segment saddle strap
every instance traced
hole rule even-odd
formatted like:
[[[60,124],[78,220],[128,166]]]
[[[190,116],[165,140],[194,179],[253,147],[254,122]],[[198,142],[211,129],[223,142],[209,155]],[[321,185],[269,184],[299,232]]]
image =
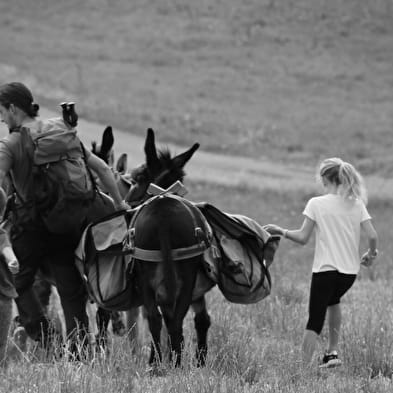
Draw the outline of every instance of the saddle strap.
[[[211,241],[210,236],[206,235],[200,226],[197,225],[197,221],[194,213],[188,204],[183,198],[170,193],[165,193],[154,196],[141,205],[132,218],[124,244],[123,253],[131,254],[133,258],[150,262],[161,262],[163,259],[161,250],[148,250],[137,247],[134,242],[135,236],[135,227],[136,221],[142,209],[156,199],[167,197],[178,200],[188,212],[193,222],[195,233],[197,243],[191,246],[176,249],[172,249],[171,253],[173,260],[179,260],[186,259],[203,254],[210,246]],[[205,226],[204,230],[209,232],[209,226],[203,215],[197,210]]]
[[[171,251],[173,261],[174,260],[184,260],[203,254],[207,248],[205,244],[197,244],[188,247],[173,249]],[[145,261],[152,262],[162,262],[163,258],[162,255],[161,250],[148,250],[135,247],[130,253],[133,258]]]

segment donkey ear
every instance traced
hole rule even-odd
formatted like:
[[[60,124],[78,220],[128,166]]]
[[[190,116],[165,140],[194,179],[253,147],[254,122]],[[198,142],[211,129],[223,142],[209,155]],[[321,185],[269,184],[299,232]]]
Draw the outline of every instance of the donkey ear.
[[[114,143],[114,138],[112,128],[111,126],[107,126],[103,133],[100,154],[104,157],[107,155],[112,148]]]
[[[92,141],[91,143],[92,147],[92,153],[97,154],[97,145],[96,141]]]
[[[153,167],[157,165],[159,160],[158,159],[155,143],[155,138],[153,129],[149,128],[147,131],[147,137],[146,135],[145,145],[144,149],[146,157],[146,162],[148,167]]]
[[[127,172],[128,166],[128,157],[126,153],[123,153],[119,158],[117,161],[116,165],[116,169],[118,173],[124,174]]]
[[[174,157],[172,161],[175,166],[181,168],[183,168],[185,165],[190,159],[194,153],[199,147],[200,146],[199,143],[195,143],[190,149]]]

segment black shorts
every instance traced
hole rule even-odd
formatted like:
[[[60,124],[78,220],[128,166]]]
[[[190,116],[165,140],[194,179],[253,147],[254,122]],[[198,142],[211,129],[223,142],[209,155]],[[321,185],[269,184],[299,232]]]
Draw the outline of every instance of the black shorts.
[[[307,323],[306,329],[314,331],[319,335],[322,330],[328,306],[339,305],[341,297],[350,289],[356,278],[356,274],[344,274],[337,271],[327,271],[325,272],[313,273],[312,276],[309,304],[309,319]]]

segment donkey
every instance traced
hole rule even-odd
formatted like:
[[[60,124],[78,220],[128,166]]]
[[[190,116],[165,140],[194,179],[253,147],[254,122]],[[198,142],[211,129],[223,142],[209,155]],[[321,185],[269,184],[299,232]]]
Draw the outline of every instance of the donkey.
[[[144,202],[133,217],[134,241],[133,247],[137,250],[142,250],[141,254],[134,254],[143,294],[143,302],[152,338],[149,363],[156,366],[162,359],[160,336],[163,316],[170,339],[171,359],[175,353],[175,365],[180,367],[183,342],[183,320],[190,306],[196,314],[194,320],[197,333],[197,357],[198,365],[204,366],[207,352],[207,333],[210,326],[210,319],[203,294],[193,300],[193,293],[199,268],[201,264],[203,250],[208,246],[207,229],[204,219],[198,209],[185,199],[165,194],[146,201],[148,186],[153,183],[163,188],[168,188],[178,180],[182,181],[185,175],[184,166],[200,146],[197,142],[188,150],[172,158],[168,149],[157,152],[153,130],[148,128],[144,149],[147,162],[130,172],[133,183],[126,197],[127,202],[134,205]],[[179,254],[179,248],[185,252]]]
[[[128,191],[131,183],[124,177],[127,172],[127,155],[123,153],[119,158],[116,165],[116,168],[114,169],[115,160],[113,147],[114,141],[113,131],[111,126],[107,126],[104,131],[102,137],[101,144],[98,145],[96,141],[92,141],[92,153],[96,155],[109,165],[114,171],[120,193],[124,197]],[[123,320],[121,312],[113,311],[109,311],[102,308],[98,307],[96,315],[96,319],[99,341],[104,344],[107,340],[107,331],[110,320],[112,324],[113,333],[117,335],[123,335],[126,329]]]

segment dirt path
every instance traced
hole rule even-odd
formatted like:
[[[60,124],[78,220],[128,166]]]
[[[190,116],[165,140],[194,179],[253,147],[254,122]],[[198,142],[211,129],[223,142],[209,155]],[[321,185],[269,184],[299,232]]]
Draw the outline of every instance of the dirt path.
[[[243,157],[236,157],[205,152],[202,147],[195,154],[188,164],[186,170],[187,176],[195,181],[202,181],[229,186],[246,186],[262,190],[268,188],[287,190],[306,185],[312,188],[314,176],[313,169],[285,166],[265,160],[256,160]],[[116,154],[127,153],[129,158],[129,168],[135,167],[144,161],[144,137],[131,134],[121,130],[114,129]],[[92,140],[100,141],[104,125],[80,119],[78,128],[82,140],[89,146]],[[171,144],[166,144],[161,141],[158,133],[156,139],[157,148],[168,146],[173,154],[181,153],[192,145],[195,141],[190,142],[190,146],[183,147]],[[58,115],[44,108],[41,112],[41,117],[52,117]]]
[[[228,186],[253,188],[262,191],[268,189],[280,190],[284,192],[292,190],[305,190],[311,192],[316,190],[315,182],[314,167],[295,167],[262,159],[258,160],[243,157],[209,153],[203,151],[203,147],[197,151],[192,159],[187,165],[186,169],[188,177],[194,181],[201,181]],[[114,130],[115,138],[115,152],[119,155],[127,152],[130,168],[137,166],[144,161],[144,136],[137,136],[117,129]],[[391,197],[393,188],[393,180],[370,175],[365,179],[371,196],[378,195],[384,197]],[[100,141],[105,125],[80,119],[78,126],[81,139],[89,146],[92,140]],[[156,134],[156,143],[158,147],[168,146],[174,154],[180,153],[190,146],[182,147],[170,144],[165,144],[160,141],[160,136]],[[42,118],[58,116],[59,115],[45,108],[41,108],[41,114]],[[4,126],[1,131],[5,132]]]

